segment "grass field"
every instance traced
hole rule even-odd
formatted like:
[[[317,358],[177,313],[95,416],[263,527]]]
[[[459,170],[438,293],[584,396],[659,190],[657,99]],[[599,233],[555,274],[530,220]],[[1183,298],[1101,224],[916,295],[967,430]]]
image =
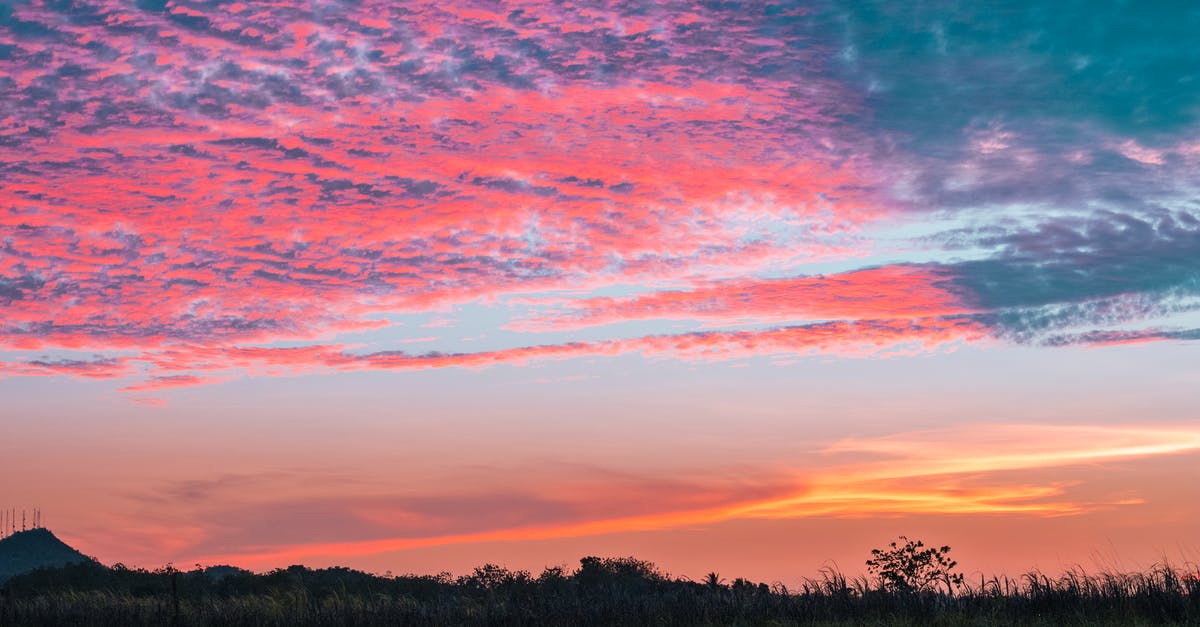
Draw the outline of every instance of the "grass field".
[[[549,569],[538,575],[488,565],[457,579],[447,575],[382,577],[342,568],[315,570],[297,566],[259,575],[233,569],[196,570],[107,568],[93,562],[37,572],[10,580],[0,591],[0,625],[247,625],[990,625],[1200,625],[1200,574],[1195,567],[1160,566],[1136,573],[1087,573],[1077,570],[1056,578],[1033,572],[1015,579],[993,578],[925,591],[885,589],[864,577],[849,579],[831,570],[795,589],[737,580],[727,583],[714,573],[701,582],[670,578],[652,564],[632,558],[585,558],[577,570]]]

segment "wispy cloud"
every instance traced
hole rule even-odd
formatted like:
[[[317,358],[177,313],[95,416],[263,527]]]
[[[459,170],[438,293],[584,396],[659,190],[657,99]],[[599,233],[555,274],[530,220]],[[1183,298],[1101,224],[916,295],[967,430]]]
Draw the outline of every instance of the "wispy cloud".
[[[445,368],[480,368],[587,357],[608,357],[626,354],[705,361],[720,361],[760,355],[799,355],[834,354],[849,357],[887,356],[950,348],[959,343],[986,339],[988,330],[966,315],[927,318],[841,321],[737,331],[706,331],[584,342],[534,345],[475,352],[409,352],[393,350],[367,353],[353,352],[343,345],[312,345],[290,348],[233,346],[229,347],[182,346],[143,353],[123,360],[121,375],[135,372],[168,373],[183,371],[214,372],[218,376],[202,376],[190,374],[154,374],[146,380],[123,387],[122,391],[135,392],[212,384],[240,375],[287,376],[317,372],[369,370],[411,370]],[[88,364],[66,366],[65,372],[85,376],[113,377],[106,363],[99,366]],[[9,369],[16,374],[61,374],[65,369],[33,364],[14,364]]]
[[[409,500],[402,503],[379,500],[340,504],[344,508],[377,511],[369,517],[423,531],[406,536],[347,542],[293,544],[200,557],[200,561],[229,561],[266,566],[321,555],[363,555],[450,544],[559,538],[703,525],[748,518],[843,517],[915,513],[1056,516],[1075,515],[1101,508],[1137,505],[1140,499],[1121,494],[1101,501],[1083,499],[1073,494],[1070,483],[1048,480],[1014,479],[1014,471],[1049,469],[1200,452],[1200,431],[1190,427],[1116,427],[1081,425],[975,425],[963,428],[838,441],[823,449],[828,456],[860,456],[862,460],[775,473],[768,483],[710,481],[642,485],[658,496],[646,501],[637,490],[611,503],[596,495],[603,508],[582,510],[567,495],[580,492],[561,485],[536,498],[517,497],[488,502],[487,508],[495,512],[490,524],[470,523],[454,533],[436,533],[431,530],[459,527],[458,515],[477,512],[481,504],[469,496],[448,511],[435,501]],[[512,526],[495,523],[511,515],[529,522]],[[637,504],[657,503],[656,511],[637,511]],[[436,524],[422,525],[426,516],[436,520]]]
[[[969,313],[969,309],[950,288],[953,275],[935,268],[894,265],[826,276],[808,276],[785,279],[737,279],[698,285],[686,291],[661,291],[620,298],[564,299],[553,303],[555,310],[513,323],[512,327],[519,330],[566,329],[623,321],[658,318],[677,318],[710,320],[719,323],[792,321],[822,319],[846,319],[914,318]]]
[[[181,387],[187,387],[215,383],[223,380],[218,378],[209,378],[190,375],[165,375],[153,377],[142,382],[129,385],[120,389],[125,392],[136,392],[157,390]]]

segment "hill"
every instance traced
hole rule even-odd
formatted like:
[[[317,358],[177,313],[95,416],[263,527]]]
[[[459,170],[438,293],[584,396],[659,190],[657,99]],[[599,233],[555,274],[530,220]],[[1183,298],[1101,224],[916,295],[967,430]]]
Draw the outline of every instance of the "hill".
[[[60,540],[46,528],[36,528],[30,530],[17,532],[10,536],[0,540],[0,584],[15,576],[41,568],[54,568],[76,563],[89,561],[89,558]]]

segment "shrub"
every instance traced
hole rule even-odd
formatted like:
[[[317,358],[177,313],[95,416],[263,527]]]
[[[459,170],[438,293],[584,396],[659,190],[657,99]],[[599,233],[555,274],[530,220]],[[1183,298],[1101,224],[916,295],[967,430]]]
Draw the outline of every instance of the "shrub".
[[[910,593],[934,591],[943,586],[946,592],[952,593],[955,587],[963,585],[963,575],[952,572],[958,563],[948,557],[950,546],[926,548],[921,540],[913,541],[901,535],[898,541],[891,542],[888,549],[875,549],[871,551],[872,558],[866,561],[870,574],[876,578],[880,588],[892,592]]]

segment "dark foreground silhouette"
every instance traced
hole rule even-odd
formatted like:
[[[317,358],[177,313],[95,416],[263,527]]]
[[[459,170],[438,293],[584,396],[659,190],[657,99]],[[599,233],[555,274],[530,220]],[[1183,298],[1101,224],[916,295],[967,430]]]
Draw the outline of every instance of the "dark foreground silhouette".
[[[831,571],[795,590],[738,580],[726,583],[714,575],[702,582],[668,578],[649,563],[630,558],[586,558],[573,573],[552,567],[537,576],[493,566],[479,567],[471,576],[376,576],[343,568],[312,569],[296,566],[259,575],[226,566],[182,572],[167,568],[154,571],[104,567],[92,561],[25,574],[10,580],[0,591],[0,625],[776,625],[1015,625],[1139,625],[1162,624],[1200,625],[1200,585],[1195,574],[1161,566],[1146,573],[1085,575],[1075,572],[1054,580],[1036,573],[1014,580],[998,579],[960,586],[953,595],[943,591],[905,592],[881,590]]]
[[[49,568],[87,561],[89,558],[60,540],[46,528],[35,528],[25,531],[21,531],[0,539],[0,585],[12,577],[41,568]]]
[[[486,564],[467,576],[377,576],[344,568],[310,569],[299,565],[259,575],[227,565],[181,572],[170,567],[152,571],[104,566],[92,559],[17,575],[0,586],[0,625],[231,625],[777,625],[1200,625],[1200,574],[1194,566],[1175,568],[1165,565],[1135,574],[1070,572],[1056,579],[1035,572],[1015,579],[947,580],[925,586],[896,585],[885,578],[847,578],[830,569],[796,589],[737,579],[728,583],[714,572],[699,582],[667,576],[650,563],[632,558],[585,557],[577,569],[550,568],[537,575]]]

